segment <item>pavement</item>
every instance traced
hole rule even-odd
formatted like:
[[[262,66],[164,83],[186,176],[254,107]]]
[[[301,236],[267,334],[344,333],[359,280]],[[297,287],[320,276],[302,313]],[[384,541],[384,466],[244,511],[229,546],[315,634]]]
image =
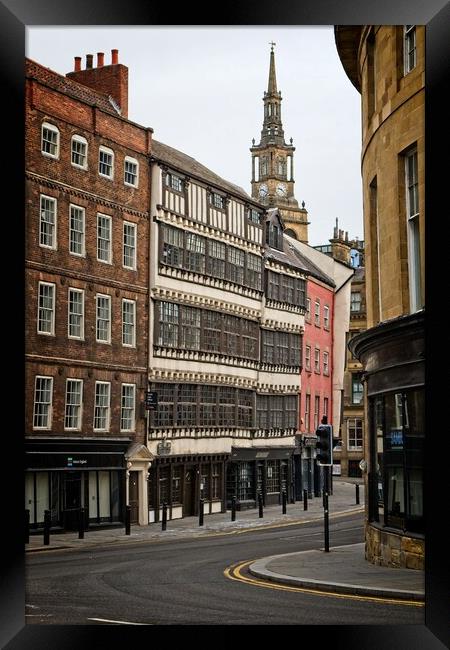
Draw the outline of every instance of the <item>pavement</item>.
[[[364,556],[365,542],[343,546],[331,546],[329,552],[319,549],[260,558],[249,565],[248,569],[251,574],[263,580],[334,593],[355,594],[404,600],[424,601],[425,571],[409,569],[375,566],[366,561]],[[49,545],[43,545],[43,533],[31,534],[25,548],[25,552],[50,552],[63,549],[81,549],[133,543],[149,543],[176,539],[243,534],[256,529],[295,525],[323,519],[323,497],[308,498],[308,508],[305,512],[303,501],[287,504],[286,514],[282,514],[281,504],[264,507],[263,519],[259,517],[258,508],[236,512],[236,520],[231,522],[231,512],[204,515],[204,525],[200,527],[198,517],[189,517],[168,521],[166,531],[162,530],[161,523],[154,523],[144,526],[132,525],[130,535],[126,535],[124,526],[112,528],[90,529],[84,533],[84,538],[80,540],[78,532],[56,533],[50,535]],[[330,523],[346,514],[364,512],[364,485],[360,479],[342,479],[334,477],[333,482],[333,493],[329,498],[329,511]],[[356,484],[359,485],[359,504],[356,503]]]

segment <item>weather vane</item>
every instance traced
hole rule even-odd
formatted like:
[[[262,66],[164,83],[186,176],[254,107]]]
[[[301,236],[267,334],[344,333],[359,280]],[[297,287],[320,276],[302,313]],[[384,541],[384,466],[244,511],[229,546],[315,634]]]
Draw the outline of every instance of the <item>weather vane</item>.
[[[269,43],[271,46],[271,51],[273,51],[273,47],[277,44],[276,43],[272,41]]]

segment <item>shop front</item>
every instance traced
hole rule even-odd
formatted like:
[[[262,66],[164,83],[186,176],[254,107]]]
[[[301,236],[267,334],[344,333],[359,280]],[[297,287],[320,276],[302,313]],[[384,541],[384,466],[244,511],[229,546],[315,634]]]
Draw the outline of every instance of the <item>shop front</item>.
[[[270,505],[282,503],[282,493],[286,492],[287,502],[294,498],[294,481],[293,462],[294,446],[290,447],[266,448],[248,448],[232,447],[230,461],[227,468],[226,488],[227,508],[231,508],[232,498],[236,497],[238,510],[254,508],[258,507],[258,494],[262,495],[263,505]]]
[[[203,510],[206,515],[225,511],[225,469],[229,454],[201,455],[197,454],[183,455],[164,455],[164,448],[161,443],[159,451],[163,453],[155,457],[149,473],[148,486],[149,523],[161,521],[163,505],[167,505],[167,520],[199,515],[200,499],[203,499]]]
[[[425,438],[424,397],[424,312],[419,312],[412,315],[388,321],[357,336],[350,342],[350,349],[364,364],[367,389],[369,438],[367,452],[368,523],[366,527],[366,558],[376,564],[422,569],[424,565],[424,544],[423,478]]]
[[[81,509],[84,508],[84,522],[85,528],[101,526],[118,525],[124,522],[126,497],[126,466],[125,453],[131,441],[79,440],[65,440],[61,439],[43,440],[32,439],[26,441],[25,495],[25,509],[29,511],[30,532],[39,532],[43,527],[45,510],[50,511],[51,527],[54,531],[78,530]]]

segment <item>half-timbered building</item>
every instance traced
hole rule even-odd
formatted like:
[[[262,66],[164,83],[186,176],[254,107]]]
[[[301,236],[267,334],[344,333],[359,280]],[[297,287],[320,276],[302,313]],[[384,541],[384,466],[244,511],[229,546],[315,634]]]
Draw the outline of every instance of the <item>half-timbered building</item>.
[[[153,140],[151,164],[150,310],[149,387],[157,399],[156,409],[149,411],[148,447],[154,458],[149,479],[149,503],[150,521],[159,520],[164,501],[169,505],[168,517],[175,518],[197,514],[200,500],[204,500],[205,514],[223,511],[235,496],[242,508],[255,506],[259,491],[267,502],[277,502],[283,490],[291,491],[291,459],[298,420],[299,371],[301,364],[301,338],[306,300],[304,271],[283,250],[283,227],[278,215],[268,217],[264,207],[239,187],[223,179],[184,153]]]

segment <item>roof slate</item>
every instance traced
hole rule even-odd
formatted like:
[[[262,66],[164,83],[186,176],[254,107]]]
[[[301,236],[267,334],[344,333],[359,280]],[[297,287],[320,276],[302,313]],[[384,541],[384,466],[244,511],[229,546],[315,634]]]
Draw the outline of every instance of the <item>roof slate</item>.
[[[56,72],[30,59],[26,58],[26,76],[40,81],[50,87],[76,99],[78,99],[89,104],[97,106],[103,110],[116,116],[120,114],[111,102],[109,96],[79,83]]]
[[[196,177],[213,185],[223,190],[239,197],[247,202],[251,201],[254,205],[258,203],[242,188],[224,179],[215,173],[192,157],[176,149],[156,140],[152,139],[152,157],[157,160],[163,162],[176,169]]]

